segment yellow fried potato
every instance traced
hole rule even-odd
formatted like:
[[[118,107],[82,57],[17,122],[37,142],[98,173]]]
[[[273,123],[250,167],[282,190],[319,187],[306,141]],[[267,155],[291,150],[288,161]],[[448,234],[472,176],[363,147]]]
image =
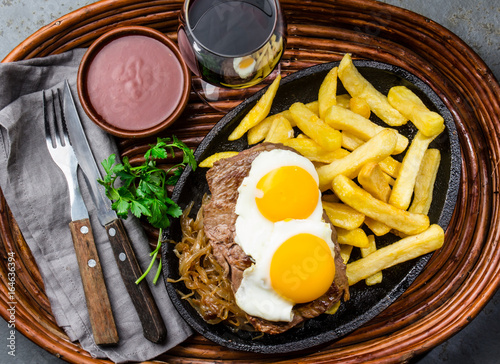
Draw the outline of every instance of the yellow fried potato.
[[[381,248],[363,258],[348,264],[346,269],[349,285],[353,285],[360,281],[369,277],[376,273],[393,266],[431,252],[441,248],[444,242],[444,230],[438,225],[434,224],[424,231],[416,235],[404,238],[390,245]]]
[[[259,123],[250,129],[247,134],[248,144],[252,145],[264,140],[268,133],[274,120],[278,118],[284,117],[282,112],[278,114],[272,115],[267,117]]]
[[[220,152],[213,154],[205,159],[201,162],[200,162],[198,166],[204,168],[209,168],[213,167],[214,163],[219,160],[227,158],[234,156],[238,154],[238,152],[234,151],[227,151],[225,152]]]
[[[281,79],[280,74],[276,78],[256,104],[245,116],[240,123],[230,135],[228,138],[230,141],[238,139],[242,137],[249,129],[253,127],[266,118],[269,113]]]
[[[348,132],[364,141],[368,140],[384,129],[386,129],[374,123],[368,119],[350,110],[334,105],[333,104],[328,111],[324,120],[327,124],[336,129]],[[398,154],[404,151],[408,145],[408,139],[404,136],[398,133],[397,134],[397,145],[393,153]]]
[[[352,208],[342,203],[338,203],[332,202],[322,201],[322,206],[326,213],[330,221],[335,227],[339,227],[347,230],[351,230],[355,229],[359,227],[363,224],[365,216]]]
[[[282,143],[294,136],[294,132],[292,127],[289,121],[284,117],[280,115],[273,120],[271,127],[265,139],[265,142],[276,143]]]
[[[372,235],[371,235],[367,237],[368,241],[368,247],[360,249],[361,255],[364,259],[366,257],[377,250],[375,239],[376,238]],[[383,276],[381,271],[378,272],[366,278],[365,281],[366,285],[369,286],[377,284],[382,282]]]
[[[428,149],[425,153],[416,180],[414,190],[414,195],[412,203],[408,211],[414,213],[419,213],[428,214],[432,200],[434,187],[435,182],[441,159],[440,151],[436,149]]]
[[[346,131],[342,131],[342,147],[350,151],[352,151],[357,148],[364,143],[364,141],[350,133]]]
[[[364,190],[351,180],[343,175],[337,175],[334,179],[332,184],[333,190],[340,200],[361,213],[385,224],[394,229],[402,232],[408,235],[412,235],[420,233],[429,226],[429,220],[428,216],[421,214],[414,214],[398,208],[375,198],[369,193]]]
[[[349,154],[347,150],[340,148],[334,151],[327,151],[314,141],[312,139],[305,137],[298,137],[283,141],[282,143],[286,146],[290,147],[294,149],[303,156],[314,162],[329,163],[337,159],[343,158]]]
[[[310,102],[306,104],[305,104],[307,108],[317,115],[318,117],[319,115],[319,103],[318,101],[312,101],[314,102]]]
[[[373,161],[378,162],[391,154],[396,146],[397,138],[397,133],[391,129],[385,129],[374,137],[356,149],[346,157],[334,161],[328,165],[323,166],[317,169],[320,189],[323,191],[329,188],[334,177],[340,174],[344,174],[350,178],[354,178],[364,164]]]
[[[326,123],[310,110],[302,103],[294,103],[289,109],[299,129],[323,148],[328,151],[333,151],[341,147],[342,137],[340,132],[330,127]]]
[[[336,99],[336,103],[337,105],[347,109],[350,107],[350,102],[351,96],[348,94],[340,94],[342,95],[337,95]]]
[[[340,254],[342,259],[345,265],[349,261],[350,257],[353,247],[352,245],[344,245],[340,244]]]
[[[404,116],[410,120],[423,134],[429,137],[440,134],[445,128],[443,117],[437,113],[429,110],[418,96],[405,86],[395,86],[390,89],[387,97],[390,104],[400,112]]]
[[[389,198],[391,193],[391,189],[383,171],[381,169],[378,164],[379,163],[371,162],[364,165],[361,169],[358,175],[358,181],[365,190],[371,194],[376,198],[381,200],[387,202]]]
[[[319,112],[319,116],[322,120],[326,115],[327,110],[333,105],[336,105],[337,79],[337,74],[338,68],[334,66],[328,73],[324,79],[319,89],[318,98]]]
[[[349,100],[349,109],[355,113],[360,115],[366,118],[367,119],[369,119],[371,112],[370,107],[367,102],[362,98],[358,97],[354,97]]]
[[[377,236],[382,236],[387,234],[391,232],[391,228],[383,223],[366,216],[365,215],[365,220],[364,222],[367,227]]]
[[[413,193],[416,178],[425,152],[435,136],[429,138],[419,131],[414,138],[402,162],[399,173],[392,190],[389,200],[389,204],[399,208],[405,210],[409,207]]]
[[[365,99],[373,112],[382,120],[387,124],[391,126],[399,126],[407,123],[407,119],[388,102],[387,97],[377,90],[376,90],[374,86],[361,75],[354,65],[350,55],[346,54],[343,58],[339,66],[338,75],[345,88],[352,97],[359,97]]]
[[[265,139],[271,127],[272,122],[277,118],[281,117],[285,117],[289,121],[291,126],[295,128],[296,124],[289,109],[284,111],[267,117],[248,131],[247,136],[249,145],[255,144]],[[318,104],[317,100],[312,102],[308,103],[307,102],[306,107],[317,115],[318,115]]]
[[[362,248],[365,248],[369,246],[368,238],[366,234],[363,229],[357,228],[352,230],[348,230],[341,228],[337,228],[337,237],[339,244],[346,244]]]
[[[379,162],[379,165],[382,170],[382,171],[386,173],[393,178],[398,178],[401,165],[401,163],[400,162],[391,157],[388,157],[383,160]]]

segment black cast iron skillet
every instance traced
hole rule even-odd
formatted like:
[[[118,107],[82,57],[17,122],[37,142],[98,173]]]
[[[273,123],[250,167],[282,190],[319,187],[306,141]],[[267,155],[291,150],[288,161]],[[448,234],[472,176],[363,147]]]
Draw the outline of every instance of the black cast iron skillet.
[[[177,291],[188,292],[182,283],[166,283],[167,290],[174,305],[182,317],[199,333],[214,342],[232,349],[253,352],[272,354],[300,351],[326,343],[348,334],[380,313],[401,295],[423,270],[431,255],[431,253],[383,271],[383,280],[381,284],[367,287],[363,281],[350,287],[351,299],[342,304],[335,315],[324,314],[309,320],[300,326],[278,335],[271,335],[241,331],[235,332],[223,324],[212,325],[205,322],[197,312],[186,301],[181,299]],[[442,157],[435,185],[432,204],[429,213],[430,222],[439,224],[444,230],[449,224],[457,198],[461,168],[460,147],[452,115],[438,96],[421,80],[404,69],[388,64],[372,61],[353,61],[360,73],[386,96],[392,86],[403,85],[415,92],[423,101],[429,109],[442,115],[446,125],[445,131],[433,141],[430,147],[439,149]],[[319,87],[325,76],[332,67],[338,66],[339,61],[312,67],[299,71],[283,79],[273,102],[270,115],[285,110],[296,101],[306,103],[316,100]],[[233,142],[227,140],[229,135],[244,116],[255,104],[267,89],[263,89],[231,111],[217,123],[200,144],[195,153],[198,162],[215,153],[222,151],[240,151],[249,147],[245,136]],[[202,196],[209,192],[205,177],[207,169],[199,168],[194,172],[188,167],[180,178],[173,192],[173,198],[183,209],[194,200],[193,216],[199,208]],[[163,270],[165,278],[178,279],[178,260],[173,251],[173,244],[164,243],[162,248]],[[181,237],[179,220],[174,222],[164,238],[180,241]],[[412,140],[417,130],[409,121],[408,124],[397,128],[400,133]],[[390,234],[376,239],[379,248],[397,241],[397,236]],[[386,126],[372,113],[371,119],[378,124]],[[339,81],[337,94],[346,93]],[[360,258],[355,248],[351,259]],[[402,160],[402,154],[395,159]]]

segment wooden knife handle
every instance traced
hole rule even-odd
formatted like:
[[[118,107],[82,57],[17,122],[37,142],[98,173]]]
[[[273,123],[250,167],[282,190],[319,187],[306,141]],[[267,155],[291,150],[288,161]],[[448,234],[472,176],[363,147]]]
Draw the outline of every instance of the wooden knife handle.
[[[82,281],[94,339],[97,345],[109,345],[118,343],[119,339],[108,295],[92,231],[89,219],[76,220],[69,223]]]
[[[152,295],[148,284],[145,279],[138,284],[134,283],[142,274],[142,272],[129,239],[128,235],[120,219],[116,219],[106,225],[105,227],[124,283],[141,321],[145,338],[154,343],[161,343],[166,337],[167,331],[164,322]]]

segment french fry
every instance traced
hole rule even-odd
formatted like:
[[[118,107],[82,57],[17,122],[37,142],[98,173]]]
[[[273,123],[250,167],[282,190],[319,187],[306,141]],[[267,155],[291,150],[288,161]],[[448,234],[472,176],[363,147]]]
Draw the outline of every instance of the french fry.
[[[366,234],[363,229],[357,228],[352,230],[348,230],[341,228],[337,228],[337,237],[339,244],[346,244],[362,248],[365,248],[369,246],[368,238]]]
[[[393,186],[395,182],[395,179],[394,179],[386,173],[382,171],[383,175],[387,182],[390,186]],[[379,166],[380,168],[380,163]]]
[[[378,163],[384,173],[393,178],[397,178],[401,164],[401,163],[390,156],[389,156]],[[365,142],[357,137],[346,131],[342,131],[342,148],[352,151],[357,148]],[[388,179],[389,184],[393,186],[394,181]]]
[[[419,131],[414,138],[411,143],[401,165],[399,173],[392,190],[389,200],[389,204],[399,208],[405,210],[409,207],[413,193],[416,178],[419,171],[423,156],[429,145],[435,137],[428,137]]]
[[[371,235],[367,237],[368,241],[368,247],[360,249],[361,255],[364,259],[366,257],[377,250],[376,246],[375,237]],[[366,278],[365,281],[366,285],[369,286],[381,283],[383,278],[382,271],[380,271]]]
[[[227,139],[231,141],[236,140],[242,137],[249,129],[253,127],[266,118],[269,112],[280,83],[281,77],[279,74],[268,89],[255,105],[242,120],[238,126],[237,126]]]
[[[266,117],[265,119],[250,129],[247,134],[248,144],[251,145],[256,144],[261,141],[265,139],[269,131],[274,120],[285,116],[281,113],[270,116]]]
[[[323,148],[328,151],[333,151],[341,147],[342,139],[341,133],[337,130],[334,129],[329,126],[315,114],[311,111],[303,104],[296,102],[289,109],[299,129],[317,143]]]
[[[350,257],[353,247],[352,245],[344,245],[340,244],[340,254],[342,259],[345,265],[349,261]]]
[[[404,125],[408,119],[406,118],[393,107],[389,103],[386,96],[377,90],[376,90],[374,86],[361,75],[354,65],[350,55],[346,54],[343,58],[339,66],[338,75],[344,86],[352,97],[359,97],[365,99],[373,112],[382,120],[390,126],[397,126]]]
[[[367,102],[362,98],[358,97],[354,97],[349,100],[349,109],[355,113],[360,115],[366,118],[367,119],[369,119],[371,112],[370,108]]]
[[[326,151],[319,145],[311,139],[306,137],[298,137],[283,141],[283,144],[294,149],[303,156],[314,162],[330,163],[337,159],[343,158],[349,154],[347,150],[340,148],[334,151]]]
[[[363,214],[383,223],[394,229],[402,232],[408,235],[412,235],[417,234],[425,230],[429,225],[429,220],[428,216],[421,214],[414,214],[398,208],[375,198],[369,193],[364,190],[346,176],[342,175],[338,175],[334,179],[332,184],[333,190],[342,202]]]
[[[410,120],[424,135],[431,137],[440,134],[445,128],[443,117],[437,113],[429,110],[418,96],[405,86],[395,86],[390,89],[387,97],[390,104],[400,112],[404,116]]]
[[[351,97],[349,94],[340,94],[342,95],[337,95],[336,100],[336,104],[341,107],[348,109],[349,109],[350,105],[350,101]]]
[[[234,156],[238,154],[238,152],[234,151],[227,151],[225,152],[220,152],[213,154],[205,159],[201,162],[200,162],[198,166],[204,168],[209,168],[213,167],[214,163],[219,160],[227,158]]]
[[[387,234],[391,232],[391,228],[383,223],[366,216],[365,215],[365,220],[364,222],[367,227],[377,236],[382,236]]]
[[[422,232],[417,235],[406,237],[392,244],[377,250],[369,255],[354,262],[348,264],[346,269],[349,285],[351,286],[362,280],[367,278],[378,272],[393,266],[439,249],[444,244],[444,230],[438,225],[434,224]]]
[[[401,163],[400,162],[391,157],[388,157],[383,160],[379,162],[379,165],[382,170],[382,171],[386,173],[393,178],[398,178],[401,165]]]
[[[346,131],[342,131],[342,147],[350,151],[352,151],[357,148],[365,142],[352,134]]]
[[[319,105],[318,101],[314,101],[306,104],[305,105],[307,108],[317,116],[319,117]],[[283,116],[285,116],[290,122],[292,126],[296,126],[295,120],[294,119],[290,110],[289,109],[282,112]]]
[[[414,213],[420,213],[427,214],[431,205],[434,187],[435,182],[441,159],[440,151],[437,149],[428,149],[425,153],[416,180],[414,190],[414,195],[412,203],[408,211]]]
[[[373,137],[385,128],[374,123],[368,119],[350,110],[334,105],[330,107],[324,119],[327,124],[336,129],[348,132],[364,141],[366,141]],[[393,153],[398,154],[404,151],[408,145],[408,139],[404,136],[398,133],[397,134],[397,145]]]
[[[342,203],[336,203],[332,202],[322,201],[322,206],[328,217],[332,225],[348,230],[352,230],[358,228],[363,224],[365,216],[352,208]]]
[[[371,162],[364,165],[361,169],[358,175],[358,181],[365,190],[371,194],[376,198],[381,200],[387,202],[389,198],[391,193],[391,189],[383,171],[381,169],[378,164],[379,163]]]
[[[391,154],[395,148],[397,139],[396,132],[391,129],[385,129],[374,137],[356,149],[346,157],[334,161],[328,165],[323,166],[317,169],[320,189],[323,191],[330,188],[332,180],[339,174],[344,174],[349,177],[354,178],[364,164],[373,161],[378,162]]]
[[[265,139],[271,127],[272,123],[276,118],[285,117],[289,121],[291,126],[295,128],[296,124],[289,110],[284,111],[267,117],[248,131],[247,136],[249,145],[255,144]],[[318,104],[317,100],[312,102],[308,103],[307,102],[306,107],[317,115],[318,115]]]
[[[305,104],[307,108],[318,116],[319,116],[319,103],[318,101],[314,101]]]
[[[319,113],[319,117],[324,120],[327,111],[332,105],[336,105],[337,79],[337,74],[338,68],[334,66],[328,73],[324,79],[319,89],[318,97]]]
[[[272,123],[271,127],[265,139],[265,142],[276,143],[282,143],[294,136],[294,132],[292,127],[289,121],[284,117],[280,115],[280,116],[274,119]]]

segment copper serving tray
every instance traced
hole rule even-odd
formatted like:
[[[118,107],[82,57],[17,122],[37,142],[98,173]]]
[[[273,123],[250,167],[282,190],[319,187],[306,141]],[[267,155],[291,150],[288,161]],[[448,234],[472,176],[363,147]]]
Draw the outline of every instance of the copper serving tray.
[[[312,65],[339,60],[345,52],[351,52],[356,59],[371,59],[399,66],[420,77],[439,95],[454,116],[462,154],[462,171],[457,205],[446,234],[445,246],[433,255],[423,272],[399,299],[374,319],[349,335],[315,350],[279,356],[281,362],[383,363],[402,362],[445,341],[474,318],[492,296],[500,283],[499,225],[494,223],[499,217],[499,196],[498,192],[500,152],[500,86],[484,62],[461,40],[448,30],[426,18],[406,10],[369,0],[337,0],[307,2],[292,0],[281,0],[288,24],[288,44],[282,63],[283,74],[288,74]],[[64,16],[33,34],[11,52],[3,62],[15,61],[59,53],[78,47],[86,47],[106,31],[121,25],[143,25],[159,29],[176,41],[177,15],[183,1],[106,0],[88,6]],[[94,359],[76,343],[72,343],[55,322],[36,264],[3,197],[0,192],[0,251],[3,257],[0,263],[0,314],[8,319],[7,252],[16,252],[16,328],[34,342],[55,355],[73,363],[110,363],[106,360]],[[155,360],[155,362],[185,363],[249,361],[276,362],[279,358],[230,350],[216,345],[200,336],[196,335]],[[208,132],[223,115],[206,106],[192,93],[188,106],[180,120],[160,136],[175,134],[192,147],[196,147]],[[139,163],[147,147],[155,138],[138,140],[119,140],[121,155],[128,155],[132,163]],[[153,243],[157,232],[144,225]],[[238,104],[229,100],[228,105]]]

